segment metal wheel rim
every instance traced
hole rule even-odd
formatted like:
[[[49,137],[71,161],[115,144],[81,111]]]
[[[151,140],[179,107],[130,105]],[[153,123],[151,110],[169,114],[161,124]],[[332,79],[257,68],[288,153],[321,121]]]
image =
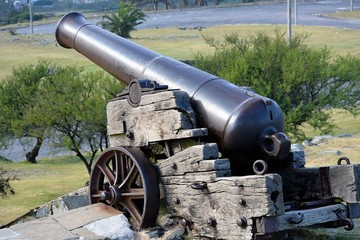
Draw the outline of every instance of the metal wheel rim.
[[[143,152],[137,148],[132,148],[112,147],[103,152],[94,164],[90,177],[89,188],[89,195],[91,204],[102,202],[113,207],[126,212],[130,215],[133,220],[134,227],[139,228],[151,227],[155,224],[160,204],[159,195],[159,188],[156,174],[153,166]]]

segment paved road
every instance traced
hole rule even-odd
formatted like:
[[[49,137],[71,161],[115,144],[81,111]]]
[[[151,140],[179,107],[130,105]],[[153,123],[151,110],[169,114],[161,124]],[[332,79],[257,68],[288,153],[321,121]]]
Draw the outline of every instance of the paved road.
[[[200,26],[205,27],[217,25],[232,24],[287,24],[287,7],[286,2],[282,3],[230,7],[208,8],[185,10],[177,10],[149,13],[145,23],[138,26],[138,29],[164,28],[167,27],[196,27]],[[342,28],[360,29],[360,20],[342,19],[336,19],[324,17],[321,14],[349,9],[349,0],[329,0],[325,1],[304,2],[298,3],[298,24],[302,25],[321,26],[330,26]],[[51,34],[55,32],[56,24],[45,24],[47,25],[34,26],[34,33]],[[29,33],[29,28],[17,29],[17,33]],[[357,7],[356,3],[353,4]]]

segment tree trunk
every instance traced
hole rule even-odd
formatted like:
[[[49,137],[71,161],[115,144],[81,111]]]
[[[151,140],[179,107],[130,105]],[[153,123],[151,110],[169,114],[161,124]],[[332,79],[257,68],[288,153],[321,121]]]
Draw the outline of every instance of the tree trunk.
[[[161,3],[162,1],[165,5],[167,10],[168,9],[170,8],[171,9],[176,9],[176,7],[175,3],[171,0],[160,0]]]
[[[187,0],[183,0],[183,7],[188,7],[189,5],[189,1]]]
[[[91,166],[88,162],[86,158],[84,156],[78,149],[76,150],[74,149],[73,151],[75,152],[77,157],[79,157],[86,167],[87,170],[89,175],[91,174]]]
[[[200,7],[203,6],[207,6],[207,1],[205,0],[195,0],[195,4]]]
[[[157,0],[153,0],[153,10],[157,11],[158,9],[158,1]]]
[[[37,158],[40,149],[43,142],[43,138],[41,137],[37,137],[36,140],[36,144],[30,152],[26,153],[26,158],[28,162],[33,163],[37,163],[36,156]]]

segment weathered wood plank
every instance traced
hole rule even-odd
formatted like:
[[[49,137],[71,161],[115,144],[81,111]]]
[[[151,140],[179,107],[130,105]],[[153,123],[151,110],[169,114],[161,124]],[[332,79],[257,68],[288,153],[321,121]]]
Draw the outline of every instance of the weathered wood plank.
[[[196,119],[195,114],[190,105],[190,100],[187,94],[181,91],[163,91],[158,93],[143,95],[139,106],[134,108],[129,105],[126,99],[119,99],[109,102],[107,106],[107,113],[108,123],[107,127],[111,146],[147,146],[150,142],[203,136],[207,135],[207,128],[196,128]]]
[[[210,143],[211,144],[197,145],[193,146],[186,149],[163,161],[159,165],[160,170],[162,176],[172,176],[183,175],[190,172],[204,172],[214,170],[216,171],[221,170],[227,171],[229,173],[226,175],[230,176],[230,163],[228,159],[218,159],[218,148],[216,144]],[[211,158],[213,160],[207,160]]]
[[[277,174],[271,174],[263,176],[255,176],[229,177],[231,172],[229,160],[225,159],[218,159],[218,149],[216,144],[204,144],[190,147],[161,162],[158,167],[160,172],[161,180],[168,208],[173,215],[180,216],[188,221],[193,233],[200,238],[205,237],[220,239],[253,239],[252,219],[255,217],[280,215],[284,213],[283,205],[282,186],[281,177]],[[237,224],[242,219],[248,222],[242,227]],[[200,186],[206,186],[202,189],[196,189]]]
[[[302,168],[298,169],[286,169],[279,171],[284,183],[283,189],[284,197],[284,201],[287,202],[298,200],[303,200],[305,201],[309,199],[321,199],[322,195],[320,172],[319,168]]]
[[[317,199],[339,198],[346,202],[353,203],[360,201],[360,165],[338,165],[336,166],[313,168],[287,169],[279,172],[286,184],[284,184],[284,197],[285,201],[307,201]]]
[[[261,176],[229,177],[210,179],[198,174],[186,174],[186,176],[180,179],[180,176],[174,177],[164,177],[161,179],[166,179],[164,186],[167,203],[173,214],[180,216],[192,222],[194,231],[201,236],[213,237],[215,236],[219,239],[252,239],[252,226],[251,222],[254,217],[280,215],[284,213],[283,206],[281,177],[276,174]],[[195,181],[207,181],[207,188],[202,190],[193,189],[191,186]],[[243,227],[238,226],[238,222],[240,218],[246,219],[247,225]],[[209,226],[208,221],[215,221],[217,226]]]
[[[348,211],[347,207],[342,204],[335,204],[337,205],[332,205],[314,209],[304,210],[299,211],[287,212],[283,215],[279,216],[268,217],[264,217],[256,220],[256,227],[257,232],[266,234],[280,231],[319,224],[334,221],[338,221],[339,219],[335,213],[335,211],[341,211],[343,216],[348,216]]]
[[[332,196],[333,197],[337,197],[349,203],[355,203],[360,201],[360,165],[339,165],[337,166],[331,166],[329,170],[329,180]]]

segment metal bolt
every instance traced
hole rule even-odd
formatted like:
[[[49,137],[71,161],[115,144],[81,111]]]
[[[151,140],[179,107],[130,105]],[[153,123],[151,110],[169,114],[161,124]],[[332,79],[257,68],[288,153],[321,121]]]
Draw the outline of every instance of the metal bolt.
[[[111,194],[108,192],[102,192],[100,195],[101,200],[109,200],[111,198]]]
[[[181,225],[185,227],[186,226],[188,225],[188,221],[185,219],[181,219],[180,224],[181,222]]]
[[[176,163],[172,163],[171,166],[171,168],[175,170],[176,168],[177,170],[177,164]]]
[[[173,200],[174,204],[180,204],[180,199],[178,198],[174,198]]]
[[[216,225],[216,219],[212,218],[209,218],[207,222],[208,225],[212,227],[215,227]]]
[[[128,138],[132,138],[133,136],[132,132],[128,131],[126,133],[126,137]]]
[[[246,200],[242,199],[240,199],[239,204],[243,206],[246,206]]]
[[[242,228],[246,228],[247,226],[247,222],[246,218],[242,217],[241,216],[238,220],[237,218],[237,225]]]

